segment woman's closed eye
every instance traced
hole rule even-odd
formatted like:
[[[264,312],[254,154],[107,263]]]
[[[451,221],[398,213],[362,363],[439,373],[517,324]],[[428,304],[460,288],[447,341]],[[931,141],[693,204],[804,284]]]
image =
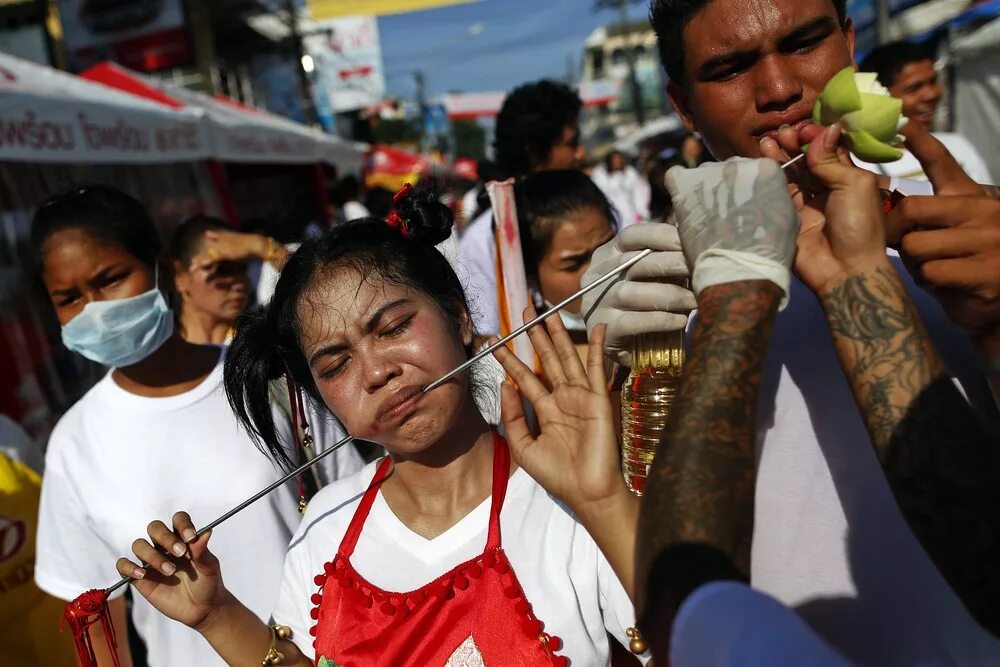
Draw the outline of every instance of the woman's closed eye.
[[[397,319],[387,325],[383,330],[378,333],[378,337],[382,339],[389,339],[397,337],[407,330],[412,322],[415,315],[411,314]],[[350,360],[350,356],[346,352],[340,354],[332,359],[327,367],[322,370],[319,374],[320,380],[328,380],[341,373]]]
[[[415,315],[411,314],[393,321],[386,326],[378,335],[382,338],[393,338],[400,335],[407,330],[414,319]]]
[[[348,355],[343,354],[333,359],[329,365],[320,372],[319,376],[320,380],[328,380],[334,377],[340,373],[346,365],[349,359]]]

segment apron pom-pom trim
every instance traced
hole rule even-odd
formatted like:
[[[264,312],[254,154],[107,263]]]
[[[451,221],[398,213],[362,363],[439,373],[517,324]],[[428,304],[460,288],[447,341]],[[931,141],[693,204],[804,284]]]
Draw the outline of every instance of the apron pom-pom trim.
[[[99,589],[93,589],[82,594],[66,605],[61,627],[70,626],[81,667],[97,667],[97,661],[90,633],[91,626],[99,623],[108,643],[114,667],[120,667],[114,628],[110,618],[107,591]]]

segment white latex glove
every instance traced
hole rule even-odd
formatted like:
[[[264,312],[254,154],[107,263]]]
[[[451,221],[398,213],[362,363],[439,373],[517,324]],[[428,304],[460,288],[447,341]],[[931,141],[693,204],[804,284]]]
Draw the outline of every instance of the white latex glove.
[[[772,281],[785,292],[782,308],[787,301],[791,266],[794,258],[799,227],[799,219],[788,191],[786,176],[775,161],[767,159],[733,158],[722,163],[710,163],[694,169],[674,167],[667,173],[666,184],[673,198],[674,210],[684,253],[692,276],[692,286],[696,295],[708,286],[735,281],[763,279]]]
[[[583,296],[581,310],[586,320],[588,335],[597,324],[607,324],[605,354],[618,363],[630,367],[632,345],[636,335],[684,329],[690,311],[696,307],[694,295],[689,289],[662,280],[685,278],[688,274],[677,230],[673,225],[661,223],[643,223],[626,227],[616,238],[597,249],[581,282],[586,285],[648,248],[655,250],[625,272]]]

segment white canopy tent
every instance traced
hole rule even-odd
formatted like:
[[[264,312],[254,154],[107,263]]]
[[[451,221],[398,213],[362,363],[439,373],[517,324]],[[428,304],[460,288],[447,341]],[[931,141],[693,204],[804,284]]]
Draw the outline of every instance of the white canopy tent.
[[[360,171],[367,146],[318,131],[266,111],[246,107],[236,102],[214,97],[147,77],[107,61],[82,72],[82,77],[128,95],[154,100],[159,104],[179,107],[200,113],[211,128],[213,157],[226,162],[294,164],[322,162],[334,164],[343,172]]]
[[[48,67],[0,53],[0,161],[47,163],[163,163],[200,160],[210,156],[211,146],[208,130],[199,113],[185,110],[175,110],[119,92]]]
[[[0,161],[51,163],[136,164],[169,163],[214,159],[227,162],[273,164],[306,164],[324,162],[336,165],[343,173],[360,171],[368,146],[323,133],[278,116],[149,79],[112,64],[101,65],[101,70],[113,83],[90,80],[0,52]],[[120,82],[132,82],[130,88]]]

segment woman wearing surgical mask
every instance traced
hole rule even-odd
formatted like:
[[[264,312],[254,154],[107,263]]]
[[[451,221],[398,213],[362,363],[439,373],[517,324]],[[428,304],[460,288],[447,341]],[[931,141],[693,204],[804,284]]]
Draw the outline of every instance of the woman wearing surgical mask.
[[[164,292],[173,277],[155,228],[141,203],[107,185],[77,189],[48,200],[34,216],[31,236],[43,282],[61,326],[64,344],[71,349],[111,370],[61,418],[48,443],[39,520],[35,579],[41,589],[69,601],[85,590],[105,587],[118,577],[109,563],[130,550],[135,533],[153,516],[168,516],[178,504],[194,507],[204,523],[280,477],[281,471],[259,454],[244,431],[239,428],[222,388],[222,347],[192,344],[180,335]],[[218,544],[235,557],[252,551],[254,558],[236,558],[239,564],[227,572],[227,584],[244,591],[253,612],[266,619],[277,596],[285,548],[299,521],[299,486],[292,483],[268,500],[251,506],[219,536]],[[224,664],[193,630],[166,621],[139,598],[132,610],[132,622],[147,645],[149,667]],[[328,471],[335,477],[361,468],[356,452],[347,450]],[[120,595],[110,602],[117,637],[125,637],[125,605]],[[118,642],[122,665],[131,665],[126,641]],[[100,653],[108,644],[99,636],[93,646]],[[109,655],[98,655],[98,664],[111,664]],[[282,442],[292,441],[290,431],[283,429]]]
[[[540,310],[560,302],[580,289],[582,277],[589,266],[593,252],[616,234],[616,219],[609,201],[593,181],[582,172],[575,170],[553,170],[533,173],[515,185],[522,251],[528,283],[535,306]],[[580,311],[581,305],[578,299],[560,312],[563,322],[578,345],[586,344],[586,326]]]

